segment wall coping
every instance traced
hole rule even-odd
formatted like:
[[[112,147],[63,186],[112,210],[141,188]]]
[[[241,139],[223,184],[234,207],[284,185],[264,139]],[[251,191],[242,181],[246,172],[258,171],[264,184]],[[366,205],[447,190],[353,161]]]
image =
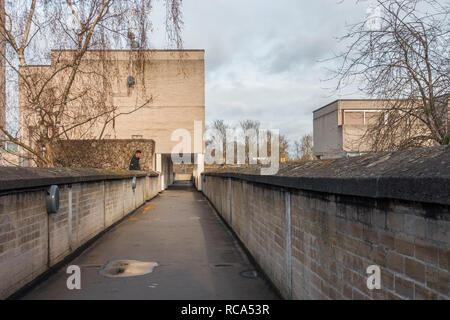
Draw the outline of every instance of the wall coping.
[[[152,171],[147,172],[141,171],[108,170],[100,169],[68,168],[36,168],[14,167],[0,167],[0,192],[42,187],[53,185],[72,184],[76,183],[128,179],[135,177],[144,177],[148,176],[153,177],[159,176],[159,173]]]
[[[381,153],[352,158],[346,158],[324,161],[311,161],[291,163],[282,166],[277,175],[265,176],[256,173],[257,167],[233,168],[224,168],[205,173],[203,175],[237,179],[284,188],[320,192],[332,194],[373,198],[378,199],[384,198],[446,205],[450,205],[450,146],[439,146],[441,147],[426,148],[390,153]]]

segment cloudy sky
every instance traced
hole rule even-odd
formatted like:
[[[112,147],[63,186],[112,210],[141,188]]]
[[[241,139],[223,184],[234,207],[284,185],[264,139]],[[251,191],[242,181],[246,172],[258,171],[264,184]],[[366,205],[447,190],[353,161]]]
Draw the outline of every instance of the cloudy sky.
[[[205,49],[206,77],[206,114],[207,122],[217,119],[222,119],[230,123],[249,118],[259,120],[265,128],[279,129],[292,140],[312,131],[312,111],[340,97],[360,97],[358,93],[350,91],[338,93],[332,90],[335,84],[333,81],[326,81],[330,76],[327,70],[327,64],[323,60],[330,57],[340,49],[336,38],[345,32],[346,24],[357,22],[365,18],[369,0],[358,4],[354,0],[183,0],[184,28],[184,48],[189,49]],[[155,7],[153,47],[166,47],[167,43],[164,38],[164,29],[157,12],[163,11]]]
[[[360,93],[349,89],[339,93],[334,90],[336,82],[327,80],[332,76],[327,69],[334,66],[337,62],[323,62],[342,48],[336,38],[344,34],[347,25],[361,21],[366,17],[368,7],[374,0],[183,0],[183,16],[184,24],[183,37],[185,49],[205,49],[206,81],[206,118],[207,124],[217,119],[225,120],[228,124],[235,124],[244,119],[260,120],[263,129],[278,129],[292,141],[308,133],[312,133],[312,111],[339,98],[360,98]],[[164,0],[154,0],[154,6],[151,16],[153,27],[151,47],[158,49],[168,48],[165,30],[165,15]]]

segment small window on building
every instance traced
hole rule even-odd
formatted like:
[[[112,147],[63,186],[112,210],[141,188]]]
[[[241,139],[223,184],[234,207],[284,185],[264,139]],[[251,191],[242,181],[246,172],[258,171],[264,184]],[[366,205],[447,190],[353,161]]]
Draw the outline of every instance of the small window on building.
[[[143,135],[132,135],[132,139],[143,139]]]
[[[18,145],[14,143],[10,142],[6,142],[6,148],[5,146],[6,151],[11,152],[18,152]]]

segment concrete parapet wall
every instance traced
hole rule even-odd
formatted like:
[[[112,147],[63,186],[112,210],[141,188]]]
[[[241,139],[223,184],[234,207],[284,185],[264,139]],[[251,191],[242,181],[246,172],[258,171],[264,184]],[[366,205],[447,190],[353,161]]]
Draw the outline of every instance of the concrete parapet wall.
[[[155,173],[82,169],[0,168],[0,298],[7,298],[60,262],[76,250],[145,203],[159,193],[158,184],[159,176]],[[48,186],[58,184],[60,193],[60,208],[57,214],[47,214],[45,200]],[[136,189],[131,188],[134,175],[137,179]]]
[[[386,154],[352,159],[339,159],[341,170],[337,167],[325,174],[314,173],[314,167],[324,173],[324,167],[333,163],[320,161],[291,165],[291,170],[284,168],[278,176],[259,176],[246,169],[225,169],[203,175],[203,192],[219,213],[235,232],[267,275],[286,299],[450,299],[450,200],[449,196],[450,174],[450,147],[438,147],[421,153],[422,157],[411,157],[411,152],[390,154],[391,158],[400,166],[403,158],[402,171],[385,173],[382,168],[388,160]],[[379,266],[381,270],[381,290],[369,290],[367,286],[367,268],[373,265]],[[365,167],[373,168],[381,164],[373,176],[361,174]],[[292,167],[310,168],[307,173],[300,170],[293,174]],[[347,165],[352,165],[351,173],[343,174]],[[365,177],[357,179],[358,172]],[[358,160],[361,168],[357,170]]]

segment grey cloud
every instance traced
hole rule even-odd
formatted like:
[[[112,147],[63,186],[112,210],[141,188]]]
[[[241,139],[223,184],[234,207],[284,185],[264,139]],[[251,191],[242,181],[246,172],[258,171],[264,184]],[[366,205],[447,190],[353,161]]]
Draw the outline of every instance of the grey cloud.
[[[267,67],[267,72],[272,73],[296,71],[303,71],[312,65],[319,63],[319,59],[322,59],[327,53],[330,48],[330,41],[322,38],[307,36],[302,37],[296,37],[293,39],[287,39],[284,41],[279,41],[265,58]]]
[[[207,121],[222,119],[230,123],[246,118],[258,119],[267,128],[278,128],[292,140],[312,131],[312,111],[336,98],[326,87],[333,87],[334,83],[323,83],[322,80],[328,78],[324,64],[317,62],[329,56],[339,48],[334,38],[344,33],[345,23],[356,22],[364,16],[368,3],[355,4],[356,0],[347,0],[340,4],[338,0],[318,0],[314,1],[302,0],[196,0],[184,2],[184,16],[185,24],[184,39],[186,48],[204,48],[206,52],[206,111]]]

